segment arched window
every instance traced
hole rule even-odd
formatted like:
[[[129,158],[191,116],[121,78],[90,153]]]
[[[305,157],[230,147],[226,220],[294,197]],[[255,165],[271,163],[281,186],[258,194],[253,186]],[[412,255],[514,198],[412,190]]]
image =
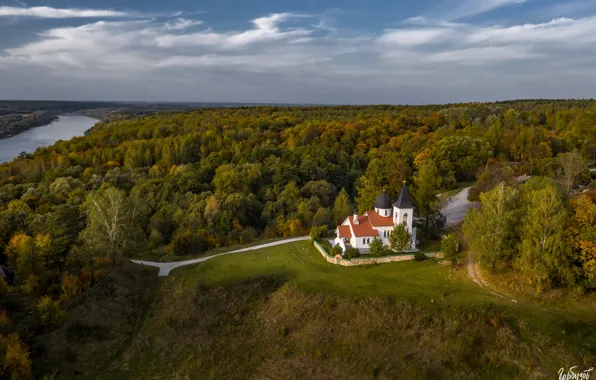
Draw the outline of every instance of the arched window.
[[[363,238],[363,244],[366,244],[366,240],[367,239]]]
[[[408,223],[407,223],[408,221],[408,215],[406,212],[403,217],[403,222],[406,226]]]
[[[367,239],[367,244],[371,243],[370,242],[370,238]]]
[[[388,210],[385,210],[385,216],[388,216],[389,214]]]

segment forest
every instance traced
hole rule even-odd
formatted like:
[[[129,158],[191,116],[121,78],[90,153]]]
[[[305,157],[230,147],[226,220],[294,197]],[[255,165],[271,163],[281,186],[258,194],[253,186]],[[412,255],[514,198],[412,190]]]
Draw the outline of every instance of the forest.
[[[560,286],[587,293],[596,289],[596,185],[588,170],[596,154],[596,102],[591,100],[529,100],[508,102],[421,106],[325,106],[293,107],[269,106],[163,112],[96,123],[87,135],[60,142],[0,165],[0,248],[7,281],[0,281],[4,308],[0,311],[1,345],[5,354],[3,378],[16,374],[24,379],[32,377],[26,346],[16,333],[20,324],[29,323],[43,329],[61,313],[61,307],[101,279],[112,263],[131,256],[165,257],[198,254],[211,249],[263,239],[307,235],[312,227],[333,228],[356,210],[367,211],[384,188],[394,200],[405,180],[412,195],[420,227],[428,237],[437,233],[435,222],[439,217],[439,193],[457,188],[463,181],[476,181],[470,199],[482,201],[483,207],[470,213],[463,226],[464,237],[483,265],[492,270],[502,266],[523,274],[538,292]],[[523,185],[513,180],[522,174],[533,177]],[[33,323],[28,311],[35,310],[38,317]]]

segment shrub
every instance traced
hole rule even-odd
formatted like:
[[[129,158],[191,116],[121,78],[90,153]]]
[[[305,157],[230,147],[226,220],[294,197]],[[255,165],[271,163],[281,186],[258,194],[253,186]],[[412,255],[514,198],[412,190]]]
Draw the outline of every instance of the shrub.
[[[443,253],[445,259],[451,261],[452,265],[455,266],[460,258],[460,249],[459,242],[453,234],[449,234],[444,237],[442,241],[441,246]]]
[[[373,257],[380,257],[386,249],[386,247],[381,240],[377,237],[374,237],[369,246],[370,248],[370,256]]]
[[[347,248],[343,255],[344,258],[349,260],[350,259],[360,257],[361,255],[359,250],[355,248]]]
[[[327,236],[327,226],[315,226],[310,229],[310,238],[315,240]]]
[[[330,242],[325,240],[321,241],[322,240],[318,240],[318,242],[325,250],[329,255],[333,249],[333,248]]]
[[[44,325],[49,326],[55,323],[57,319],[61,316],[62,312],[61,313],[59,302],[54,300],[47,296],[43,296],[40,301],[38,305],[38,310],[40,314],[41,319],[41,323]]]
[[[184,232],[176,234],[172,240],[170,248],[170,253],[177,256],[181,256],[199,253],[204,251],[207,247],[207,244],[204,238],[195,234],[193,234],[188,230],[184,231]]]
[[[331,249],[330,255],[335,256],[339,254],[340,256],[343,252],[343,249],[338,244]]]
[[[61,298],[66,301],[70,300],[83,293],[84,289],[84,284],[80,281],[79,277],[71,274],[66,274],[63,278],[61,284],[62,290],[62,294]]]
[[[426,259],[426,255],[422,252],[420,251],[416,251],[414,255],[414,261],[420,262]]]

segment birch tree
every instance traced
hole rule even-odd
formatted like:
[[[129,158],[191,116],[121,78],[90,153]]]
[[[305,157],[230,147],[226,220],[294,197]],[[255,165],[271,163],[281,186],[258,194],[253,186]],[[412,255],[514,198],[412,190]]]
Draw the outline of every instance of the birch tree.
[[[82,233],[82,237],[87,247],[95,254],[106,255],[115,259],[133,249],[142,241],[144,236],[138,225],[139,219],[145,211],[141,199],[137,194],[133,194],[127,199],[124,192],[115,188],[108,188],[91,196],[87,227]]]

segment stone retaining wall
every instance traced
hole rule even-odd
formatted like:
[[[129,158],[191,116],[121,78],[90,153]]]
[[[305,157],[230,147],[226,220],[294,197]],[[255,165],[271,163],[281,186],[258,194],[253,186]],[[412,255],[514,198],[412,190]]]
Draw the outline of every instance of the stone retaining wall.
[[[352,266],[376,264],[394,262],[414,260],[414,254],[407,254],[387,256],[379,257],[375,258],[371,257],[358,258],[354,258],[350,260],[344,259],[340,254],[334,257],[329,255],[327,252],[317,241],[313,240],[313,243],[315,247],[327,261],[332,264],[344,266]],[[429,252],[424,254],[428,257],[432,257],[443,258],[443,253],[441,252]]]

